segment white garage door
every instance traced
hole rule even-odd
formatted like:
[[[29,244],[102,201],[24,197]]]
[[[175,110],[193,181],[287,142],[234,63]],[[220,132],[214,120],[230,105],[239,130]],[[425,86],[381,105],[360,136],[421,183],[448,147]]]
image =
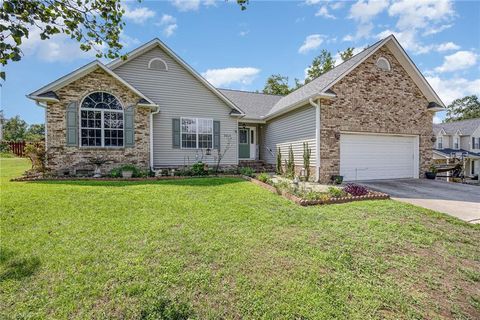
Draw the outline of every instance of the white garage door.
[[[355,134],[341,134],[340,143],[340,175],[344,176],[344,181],[364,180],[418,177],[418,136],[401,136],[365,134]]]

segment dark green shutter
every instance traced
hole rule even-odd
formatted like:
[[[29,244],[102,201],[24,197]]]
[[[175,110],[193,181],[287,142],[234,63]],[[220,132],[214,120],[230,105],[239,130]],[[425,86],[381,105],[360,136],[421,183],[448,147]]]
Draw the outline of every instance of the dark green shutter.
[[[180,119],[176,118],[178,119],[172,119],[172,147],[175,148],[180,148]]]
[[[79,136],[78,131],[78,117],[77,102],[72,102],[67,106],[66,113],[66,142],[67,146],[78,146],[78,140]]]
[[[213,124],[213,130],[214,136],[213,135],[214,144],[213,142],[214,149],[220,150],[220,121],[214,121]]]
[[[134,106],[130,106],[125,109],[124,116],[124,121],[125,143],[125,147],[133,147],[135,142],[134,135],[134,116],[135,110]]]

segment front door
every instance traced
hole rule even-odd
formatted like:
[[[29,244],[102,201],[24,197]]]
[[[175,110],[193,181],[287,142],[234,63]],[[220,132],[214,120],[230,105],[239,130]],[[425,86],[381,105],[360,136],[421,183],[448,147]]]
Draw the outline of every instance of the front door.
[[[248,128],[240,128],[239,131],[239,158],[245,159],[249,159],[250,157],[250,129]]]

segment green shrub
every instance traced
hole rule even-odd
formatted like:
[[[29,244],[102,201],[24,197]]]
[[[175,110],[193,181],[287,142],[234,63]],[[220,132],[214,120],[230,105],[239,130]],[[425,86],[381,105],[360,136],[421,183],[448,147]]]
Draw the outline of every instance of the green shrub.
[[[264,172],[262,173],[260,173],[257,177],[257,179],[264,183],[271,184],[271,180],[270,175]]]
[[[45,145],[42,143],[30,143],[25,146],[25,154],[30,160],[32,164],[32,169],[37,172],[44,172],[46,171],[45,162],[46,158],[46,154]]]
[[[345,194],[345,193],[342,189],[335,187],[329,187],[328,189],[328,193],[331,197],[335,197],[335,198],[344,196]]]
[[[310,177],[310,164],[311,154],[311,150],[308,145],[308,143],[304,142],[303,145],[303,158],[305,173],[305,180],[308,181]]]
[[[108,176],[114,178],[118,178],[122,177],[122,171],[132,171],[132,177],[135,178],[142,178],[147,177],[150,175],[149,170],[143,170],[139,168],[132,164],[126,164],[112,169],[108,174]]]
[[[287,160],[286,163],[285,176],[288,178],[293,179],[295,176],[295,170],[294,155],[292,146],[291,144],[289,148],[288,161]]]
[[[291,188],[290,183],[286,181],[280,181],[276,183],[275,182],[274,186],[277,190],[278,191],[286,191],[290,192]]]
[[[11,151],[10,145],[5,141],[1,141],[3,142],[0,142],[0,153],[10,153]]]
[[[208,175],[208,168],[206,164],[205,164],[201,161],[198,162],[192,165],[191,172],[193,176],[201,176]]]
[[[282,158],[281,149],[279,148],[277,149],[276,160],[276,172],[277,174],[281,175],[283,174],[282,165]]]
[[[253,177],[254,175],[254,170],[252,168],[248,167],[241,167],[239,170],[240,174],[243,175],[250,177]]]

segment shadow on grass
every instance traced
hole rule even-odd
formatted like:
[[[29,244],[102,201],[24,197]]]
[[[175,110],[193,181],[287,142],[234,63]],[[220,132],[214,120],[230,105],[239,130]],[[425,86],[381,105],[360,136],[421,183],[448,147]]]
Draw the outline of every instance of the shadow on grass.
[[[0,248],[0,264],[1,268],[0,275],[0,282],[8,280],[20,280],[27,277],[31,276],[37,271],[40,266],[40,259],[34,256],[18,258],[16,252],[5,248]]]
[[[180,320],[187,319],[191,319],[194,315],[193,311],[189,305],[185,303],[163,297],[158,297],[151,304],[147,303],[143,310],[141,312],[140,319],[144,320],[151,319]]]
[[[55,180],[33,181],[27,182],[34,184],[61,185],[86,186],[111,187],[123,187],[143,185],[164,185],[183,186],[204,187],[221,186],[219,185],[233,184],[246,181],[244,179],[231,177],[225,178],[212,176],[214,177],[195,177],[182,179],[162,180],[138,180],[132,181],[120,180],[116,181],[108,180],[110,181],[100,180],[97,181],[93,180]]]

